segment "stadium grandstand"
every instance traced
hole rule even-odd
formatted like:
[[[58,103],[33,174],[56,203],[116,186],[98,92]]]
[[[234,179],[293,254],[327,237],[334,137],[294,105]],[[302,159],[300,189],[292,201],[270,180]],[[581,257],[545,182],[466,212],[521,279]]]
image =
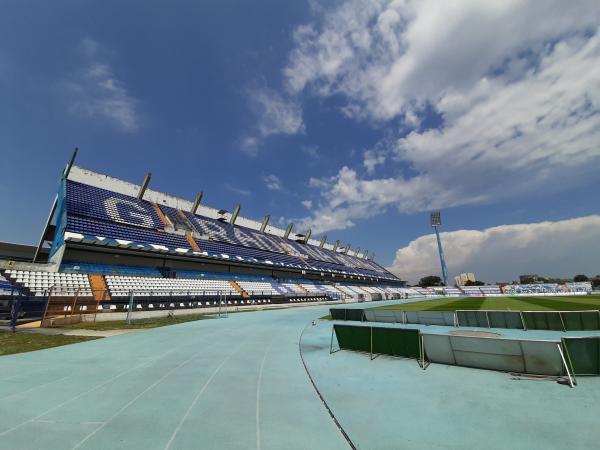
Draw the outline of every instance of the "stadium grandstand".
[[[173,302],[165,304],[161,300],[177,299],[176,306],[183,308],[211,307],[224,303],[234,306],[344,300],[379,300],[403,298],[417,293],[404,288],[404,283],[375,262],[372,255],[328,242],[311,239],[311,231],[292,233],[293,223],[286,230],[270,225],[268,215],[261,222],[241,217],[239,204],[232,213],[201,204],[202,193],[193,202],[149,189],[150,174],[138,185],[73,165],[76,152],[60,178],[58,191],[37,248],[6,248],[0,268],[4,291],[15,288],[26,295],[47,300],[46,314],[52,309],[51,304],[58,299],[62,309],[89,311],[96,305],[97,311],[111,311],[129,308],[130,296],[135,295],[137,309],[169,308]],[[66,306],[76,297],[78,305]]]

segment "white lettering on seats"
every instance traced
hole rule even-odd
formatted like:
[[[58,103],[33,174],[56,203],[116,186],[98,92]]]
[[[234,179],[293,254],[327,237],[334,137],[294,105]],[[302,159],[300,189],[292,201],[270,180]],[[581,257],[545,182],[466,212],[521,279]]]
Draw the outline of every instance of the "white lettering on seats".
[[[150,228],[155,228],[155,223],[151,215],[149,215],[147,210],[135,202],[120,198],[110,197],[104,201],[104,207],[107,214],[110,218],[117,222],[135,225],[139,225]],[[125,205],[137,211],[127,211],[128,217],[122,218],[119,212],[118,205]],[[126,220],[130,218],[140,219],[137,221]]]

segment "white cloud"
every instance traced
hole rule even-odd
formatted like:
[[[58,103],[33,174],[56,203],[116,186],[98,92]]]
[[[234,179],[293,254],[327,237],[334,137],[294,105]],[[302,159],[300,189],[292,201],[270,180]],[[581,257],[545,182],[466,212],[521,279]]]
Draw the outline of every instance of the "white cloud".
[[[304,207],[310,210],[311,208],[312,210],[313,202],[310,200],[305,200],[300,203],[304,206]]]
[[[298,104],[291,100],[286,99],[274,91],[265,89],[255,91],[252,96],[252,100],[259,116],[259,132],[262,137],[266,137],[275,134],[286,134],[290,135],[304,132],[305,128],[302,116],[302,110]]]
[[[553,222],[547,222],[498,226],[482,230],[463,230],[441,233],[445,255],[451,277],[463,272],[474,272],[478,279],[488,282],[512,281],[518,279],[519,274],[534,273],[554,277],[571,277],[578,273],[596,275],[600,270],[600,215],[594,215]],[[389,270],[412,283],[416,282],[423,276],[441,273],[435,234],[418,237],[396,253],[395,259]]]
[[[388,178],[362,177],[355,168],[342,167],[334,177],[310,181],[311,186],[322,190],[321,200],[312,217],[303,220],[321,231],[351,227],[356,219],[371,217],[392,206],[407,212],[491,202],[532,192],[564,189],[594,180],[594,169],[600,161],[600,35],[597,27],[600,11],[595,2],[530,2],[513,0],[452,2],[428,0],[408,1],[349,1],[325,14],[321,23],[302,26],[295,31],[296,47],[284,72],[290,92],[308,91],[320,96],[342,94],[349,102],[342,112],[356,118],[395,124],[412,131],[391,141],[388,137],[366,154],[362,164],[370,177],[380,163],[395,164],[396,176]],[[439,128],[419,129],[425,108],[436,112],[442,121]]]
[[[444,0],[350,0],[324,14],[322,20],[298,27],[294,34],[296,45],[284,70],[288,87],[291,92],[299,92],[309,86],[321,95],[344,94],[359,114],[381,119],[388,119],[429,101],[435,101],[447,90],[469,91],[482,78],[520,52],[529,50],[557,38],[597,26],[600,14],[597,2],[589,0],[531,2],[520,0],[467,0],[451,2]]]
[[[259,139],[253,136],[248,136],[241,139],[240,143],[240,147],[243,152],[250,156],[256,156],[258,153],[258,147],[260,143]]]
[[[243,196],[248,197],[252,195],[251,191],[244,189],[240,188],[229,183],[223,183],[223,188],[235,194]]]
[[[378,165],[383,165],[386,160],[386,156],[382,153],[375,150],[367,150],[364,154],[363,164],[366,169],[368,174],[373,174],[373,173]]]
[[[289,97],[285,97],[273,90],[265,89],[254,89],[249,96],[252,109],[258,120],[257,129],[255,134],[242,139],[241,146],[242,151],[251,156],[256,156],[258,153],[258,146],[263,139],[273,135],[291,135],[304,133],[305,129],[305,125],[303,120],[302,109],[296,98]]]
[[[274,175],[275,174],[271,174],[264,177],[263,176],[263,180],[265,183],[266,187],[270,190],[280,191],[282,188],[282,183],[278,176]]]
[[[74,115],[105,120],[123,131],[132,132],[137,131],[141,125],[139,110],[139,101],[129,94],[125,86],[116,76],[106,56],[106,52],[94,39],[87,37],[80,44],[80,48],[84,57],[84,65],[63,83],[69,104],[69,112]]]

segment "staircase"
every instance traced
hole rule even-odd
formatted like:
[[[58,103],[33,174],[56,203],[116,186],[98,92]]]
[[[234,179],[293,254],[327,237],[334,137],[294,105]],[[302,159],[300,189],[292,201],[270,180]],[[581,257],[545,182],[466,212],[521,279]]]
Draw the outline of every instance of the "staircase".
[[[309,291],[301,285],[300,284],[296,284],[297,287],[302,291],[307,294],[309,294]]]
[[[337,286],[336,285],[332,285],[336,290],[342,294],[342,298],[344,299],[349,296],[348,295],[348,294],[342,290]]]
[[[165,215],[156,202],[152,202],[152,205],[160,219],[164,226],[172,226],[171,224]]]
[[[189,233],[186,233],[186,239],[192,249],[197,252],[200,252],[201,250],[197,243],[194,239],[191,233],[187,232]]]
[[[234,280],[230,280],[230,283],[233,288],[239,293],[241,294],[243,298],[247,299],[249,297],[248,293],[241,288]]]
[[[106,284],[104,276],[100,274],[89,274],[88,276],[94,300],[98,301],[107,300],[111,300],[110,295],[108,287]]]

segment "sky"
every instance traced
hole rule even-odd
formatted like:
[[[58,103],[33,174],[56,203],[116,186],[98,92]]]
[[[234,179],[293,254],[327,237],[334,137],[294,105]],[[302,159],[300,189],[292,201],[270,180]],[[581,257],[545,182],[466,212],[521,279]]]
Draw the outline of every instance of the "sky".
[[[230,210],[241,202],[242,215],[260,220],[266,213],[281,227],[292,221],[298,233],[311,228],[315,236],[375,252],[375,260],[409,282],[440,271],[429,223],[429,211],[440,210],[450,276],[467,270],[485,281],[511,281],[523,272],[563,276],[600,274],[600,181],[600,3],[586,0],[532,2],[516,0],[266,1],[6,1],[0,3],[0,191],[2,195],[0,241],[36,243],[57,187],[59,175],[76,145],[79,149],[77,165],[140,184],[146,172],[152,172],[152,188],[190,199],[203,189],[205,204]]]

